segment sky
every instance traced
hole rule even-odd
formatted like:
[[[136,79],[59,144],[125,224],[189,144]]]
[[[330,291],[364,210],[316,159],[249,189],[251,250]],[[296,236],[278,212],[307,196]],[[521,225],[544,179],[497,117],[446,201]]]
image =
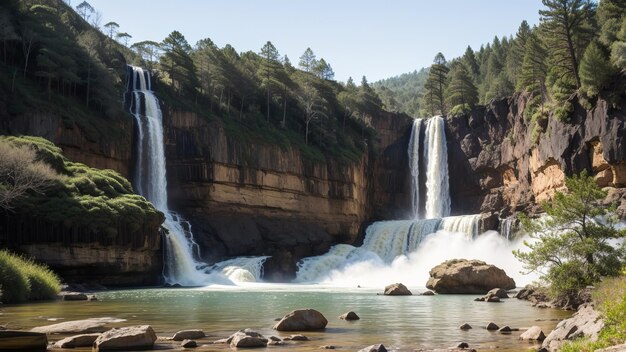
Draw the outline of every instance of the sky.
[[[230,43],[239,53],[250,50],[258,52],[266,41],[271,41],[282,55],[287,55],[294,65],[300,56],[309,46],[319,58],[323,58],[333,67],[336,80],[345,81],[350,75],[358,82],[364,74],[370,82],[429,66],[437,52],[442,52],[449,59],[462,55],[468,45],[476,50],[496,36],[514,35],[522,20],[527,20],[531,26],[539,22],[538,10],[542,7],[541,0],[439,0],[432,1],[410,0],[318,0],[312,1],[281,0],[87,0],[103,17],[102,24],[112,21],[119,23],[120,31],[132,34],[132,42],[147,40],[161,41],[173,30],[181,31],[191,45],[204,38],[210,38],[220,47]],[[83,0],[70,0],[74,6]]]

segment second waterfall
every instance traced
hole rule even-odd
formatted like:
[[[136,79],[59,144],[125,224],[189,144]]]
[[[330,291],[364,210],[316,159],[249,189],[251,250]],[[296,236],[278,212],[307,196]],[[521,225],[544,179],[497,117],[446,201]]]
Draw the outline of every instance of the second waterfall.
[[[414,120],[408,148],[409,164],[411,175],[411,192],[412,218],[416,219],[421,218],[431,219],[449,216],[451,204],[450,200],[447,152],[445,132],[445,122],[442,116],[435,116],[429,119],[418,119]],[[425,200],[422,207],[421,200]]]

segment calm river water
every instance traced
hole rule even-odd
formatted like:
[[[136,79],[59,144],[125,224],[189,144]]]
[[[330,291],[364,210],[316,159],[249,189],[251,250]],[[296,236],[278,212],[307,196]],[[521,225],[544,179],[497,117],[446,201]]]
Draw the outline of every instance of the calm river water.
[[[111,326],[151,324],[159,336],[166,337],[181,329],[204,329],[208,337],[198,341],[201,346],[197,351],[210,351],[229,350],[227,346],[209,344],[214,340],[228,336],[239,329],[252,328],[266,335],[285,337],[291,334],[277,332],[271,329],[276,319],[296,308],[313,308],[323,313],[329,322],[325,332],[305,332],[311,342],[291,342],[285,346],[270,346],[271,349],[307,351],[319,350],[321,345],[334,345],[339,350],[354,351],[374,343],[382,343],[389,348],[398,351],[411,351],[422,348],[445,348],[464,341],[477,350],[524,351],[536,345],[518,340],[519,331],[508,335],[488,331],[482,328],[492,321],[501,326],[523,329],[538,324],[548,334],[560,319],[568,317],[571,313],[559,310],[534,308],[527,302],[511,298],[501,303],[473,302],[473,295],[451,295],[390,297],[377,295],[377,291],[369,289],[348,289],[319,286],[255,284],[243,287],[173,288],[158,288],[112,291],[97,293],[99,301],[83,302],[53,302],[0,307],[0,323],[10,323],[10,328],[28,328],[71,320],[99,317],[114,317],[128,320]],[[362,319],[354,322],[341,321],[338,316],[350,310],[358,314]],[[473,330],[461,331],[457,327],[466,322],[473,326]],[[159,342],[159,348],[178,347],[170,343]],[[64,336],[55,336],[50,340],[57,340]],[[412,289],[415,294],[423,289]]]

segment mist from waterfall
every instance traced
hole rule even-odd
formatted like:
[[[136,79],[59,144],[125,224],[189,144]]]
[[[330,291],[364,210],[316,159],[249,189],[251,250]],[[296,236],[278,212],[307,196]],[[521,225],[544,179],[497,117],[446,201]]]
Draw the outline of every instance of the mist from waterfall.
[[[255,281],[260,279],[262,264],[267,257],[249,258],[237,258],[226,263],[209,266],[199,260],[199,248],[194,240],[191,224],[168,208],[168,199],[162,115],[158,100],[152,91],[150,72],[139,67],[129,66],[129,72],[127,92],[130,97],[130,111],[135,119],[137,130],[135,165],[133,178],[136,191],[147,199],[160,211],[165,215],[164,227],[168,230],[164,238],[164,263],[163,274],[165,283],[172,285],[191,286],[207,285],[214,283],[227,284],[242,281]]]

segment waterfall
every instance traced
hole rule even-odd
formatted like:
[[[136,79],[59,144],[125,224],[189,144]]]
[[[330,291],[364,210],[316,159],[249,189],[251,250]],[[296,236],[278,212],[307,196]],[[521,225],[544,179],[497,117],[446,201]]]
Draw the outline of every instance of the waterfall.
[[[191,224],[179,215],[169,209],[167,202],[168,198],[162,117],[159,102],[151,89],[151,81],[150,72],[141,68],[130,66],[129,70],[126,99],[130,98],[130,111],[133,115],[137,125],[136,160],[133,177],[135,190],[146,198],[160,211],[165,215],[164,227],[168,230],[164,238],[164,264],[163,275],[166,283],[171,285],[194,286],[210,284],[215,282],[226,283],[260,280],[262,273],[262,265],[267,257],[245,258],[223,262],[210,266],[199,261],[199,247],[194,240]]]
[[[163,272],[166,283],[186,286],[203,284],[207,283],[208,278],[206,273],[200,269],[204,264],[199,262],[194,259],[198,251],[198,247],[193,238],[190,224],[175,213],[168,209],[167,200],[167,186],[162,117],[158,99],[151,90],[150,73],[138,67],[131,67],[132,70],[129,85],[131,101],[130,108],[136,122],[137,131],[136,160],[134,174],[134,185],[138,193],[144,196],[160,211],[164,213],[165,217],[164,227],[168,230],[164,240],[165,259]]]
[[[343,244],[333,246],[328,253],[314,257],[304,258],[299,264],[296,281],[301,282],[314,282],[332,275],[333,271],[342,269],[352,265],[364,262],[375,262],[381,265],[389,265],[401,257],[409,255],[419,249],[423,241],[430,235],[440,231],[459,233],[470,239],[474,238],[478,234],[480,217],[476,215],[417,220],[382,221],[374,223],[367,228],[363,245],[359,247]]]
[[[411,175],[411,191],[412,219],[419,219],[420,197],[419,167],[420,165],[420,136],[424,119],[414,119],[408,147],[409,166]]]
[[[512,216],[504,219],[500,219],[500,227],[499,231],[500,235],[508,240],[510,240],[515,237],[519,229],[518,221],[516,217]]]
[[[424,153],[426,157],[427,164],[426,193],[427,191],[426,212],[426,218],[438,218],[445,217],[450,215],[450,201],[448,172],[447,151],[444,119],[440,116],[435,116],[428,120],[426,128]]]
[[[409,142],[408,151],[409,166],[411,177],[411,213],[413,219],[418,219],[421,209],[420,200],[422,196],[420,192],[424,187],[420,187],[420,166],[424,167],[422,179],[425,175],[425,187],[426,191],[424,209],[425,219],[442,218],[450,215],[450,203],[447,149],[445,131],[445,122],[442,116],[435,116],[427,120],[421,119],[414,120]]]

